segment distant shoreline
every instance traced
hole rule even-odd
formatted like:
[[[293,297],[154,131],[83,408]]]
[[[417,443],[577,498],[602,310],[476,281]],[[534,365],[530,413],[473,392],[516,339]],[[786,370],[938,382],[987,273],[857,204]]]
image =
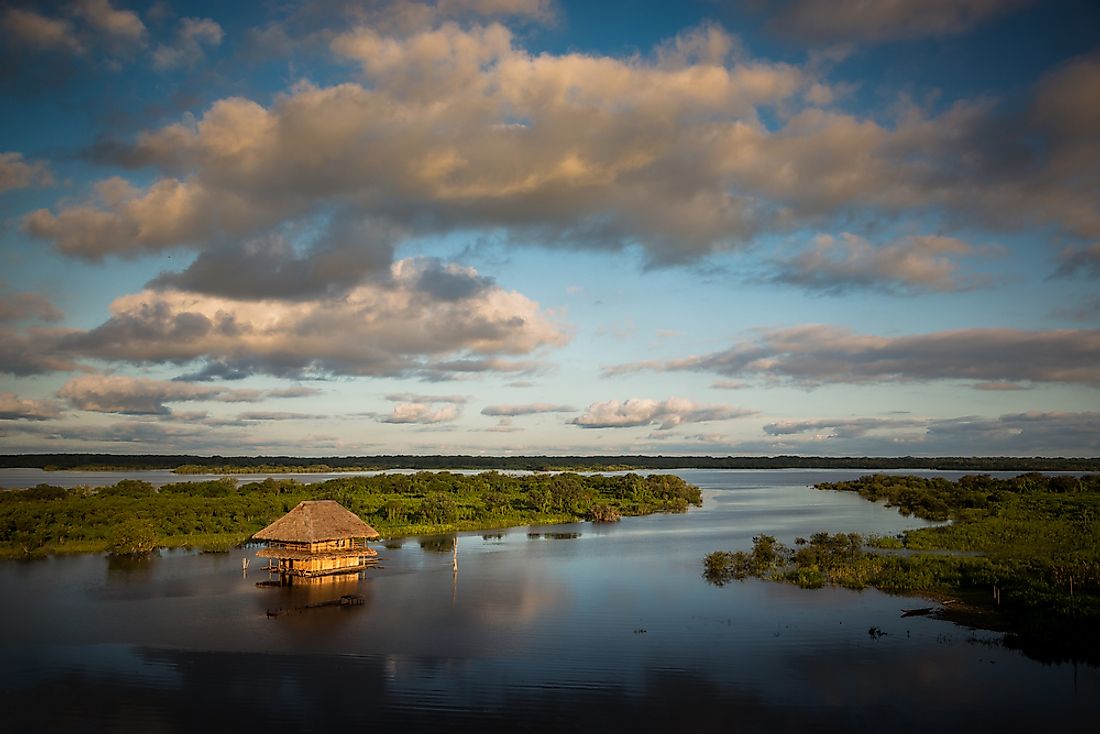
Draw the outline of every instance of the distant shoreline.
[[[324,457],[82,454],[0,454],[0,468],[34,468],[48,470],[106,471],[169,470],[182,474],[214,473],[220,474],[277,472],[282,473],[328,473],[403,469],[420,470],[448,470],[613,471],[668,469],[845,469],[894,470],[919,469],[950,471],[1077,471],[1081,472],[1100,471],[1100,457],[821,457],[785,456],[758,457],[748,456],[548,456],[392,455]]]

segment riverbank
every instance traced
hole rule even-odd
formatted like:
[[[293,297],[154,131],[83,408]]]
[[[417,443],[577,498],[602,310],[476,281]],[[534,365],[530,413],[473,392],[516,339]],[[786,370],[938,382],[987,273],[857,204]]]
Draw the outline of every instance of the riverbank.
[[[751,576],[810,588],[837,586],[854,589],[873,588],[896,594],[921,595],[941,602],[951,599],[961,603],[942,606],[937,616],[973,626],[1008,632],[1017,645],[1039,648],[1052,659],[1082,655],[1091,660],[1100,660],[1100,637],[1095,628],[1100,619],[1100,477],[1051,477],[1027,473],[1007,480],[976,475],[953,482],[938,478],[873,475],[853,481],[817,484],[818,490],[856,493],[865,499],[898,508],[899,513],[950,524],[906,531],[898,538],[874,538],[855,533],[841,534],[815,533],[809,538],[795,538],[793,548],[768,535],[758,535],[750,552],[715,551],[704,558],[704,576],[718,586]],[[907,551],[901,556],[882,548]]]
[[[223,550],[239,545],[303,500],[332,499],[358,514],[385,538],[390,538],[592,520],[606,521],[661,512],[683,512],[702,503],[701,490],[676,476],[627,474],[612,476],[572,474],[510,476],[496,472],[468,475],[446,472],[342,477],[308,485],[288,478],[240,484],[230,477],[209,481],[166,484],[157,489],[145,481],[123,480],[109,486],[66,488],[43,485],[34,488],[0,493],[0,558],[10,559],[83,552],[138,553],[157,547],[190,547],[202,550]]]

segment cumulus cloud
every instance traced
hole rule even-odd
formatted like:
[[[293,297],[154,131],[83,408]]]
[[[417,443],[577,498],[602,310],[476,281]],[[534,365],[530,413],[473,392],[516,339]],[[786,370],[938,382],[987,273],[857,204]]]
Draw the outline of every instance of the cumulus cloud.
[[[159,69],[167,69],[184,66],[191,67],[204,60],[204,47],[217,47],[223,39],[224,31],[219,24],[208,18],[192,18],[188,17],[181,20],[172,43],[159,45],[153,52],[153,65]]]
[[[662,401],[635,398],[624,401],[614,400],[594,403],[588,406],[582,415],[568,422],[583,428],[621,428],[658,425],[660,430],[668,430],[685,423],[699,423],[732,419],[752,415],[754,411],[723,405],[701,405],[682,398],[672,398]]]
[[[491,228],[513,241],[553,246],[604,248],[640,246],[652,263],[686,262],[743,245],[760,234],[892,216],[945,215],[948,220],[997,228],[1054,227],[1073,239],[1100,237],[1100,217],[1091,194],[1100,183],[1098,143],[1085,132],[1094,115],[1088,91],[1100,81],[1093,57],[1076,60],[1038,83],[1030,113],[1008,119],[993,100],[960,101],[940,112],[900,103],[893,118],[870,118],[839,110],[818,69],[748,58],[722,30],[709,25],[686,32],[647,57],[617,58],[584,53],[531,54],[503,26],[444,23],[428,30],[390,31],[376,24],[354,26],[331,39],[332,51],[360,66],[365,79],[324,87],[302,82],[267,105],[237,96],[216,101],[202,115],[147,132],[103,154],[121,164],[150,166],[160,176],[144,188],[126,188],[108,179],[87,199],[33,212],[24,219],[25,230],[70,255],[92,259],[182,247],[206,249],[263,235],[281,223],[308,221],[336,207],[411,233]],[[969,253],[944,249],[948,241],[917,238],[877,248],[874,270],[884,270],[906,287],[941,290],[953,286],[950,259]],[[862,278],[851,243],[831,246],[824,263],[847,277]]]
[[[533,403],[529,404],[512,404],[490,405],[482,409],[481,414],[488,416],[504,416],[511,417],[544,413],[567,412],[576,412],[576,408],[567,405],[544,403]]]
[[[957,276],[958,264],[956,258],[975,254],[975,248],[955,238],[938,235],[909,236],[888,244],[875,245],[855,234],[843,233],[838,237],[826,234],[818,235],[811,245],[793,256],[776,260],[773,280],[824,292],[839,293],[854,289],[866,289],[894,292],[951,291],[965,287]]]
[[[52,420],[60,416],[60,409],[56,402],[27,399],[22,399],[13,392],[0,392],[0,420],[8,421],[15,420],[40,421]]]
[[[169,415],[172,411],[165,403],[196,401],[257,402],[264,395],[259,391],[235,390],[219,387],[120,375],[97,375],[75,377],[64,384],[57,394],[74,408],[94,412],[136,415]]]
[[[790,0],[783,3],[770,24],[778,31],[805,40],[835,42],[860,42],[918,38],[961,33],[993,17],[1028,4],[1031,0],[877,0],[871,3],[864,0],[833,0],[825,4],[814,0]]]
[[[569,336],[529,298],[495,285],[484,287],[479,294],[455,300],[441,299],[418,288],[427,266],[423,261],[406,260],[395,263],[384,283],[366,283],[332,299],[274,300],[244,300],[183,291],[148,290],[116,299],[111,305],[111,318],[88,331],[69,330],[26,346],[42,355],[91,358],[139,364],[206,362],[208,366],[192,377],[238,377],[258,373],[290,377],[340,375],[438,375],[532,369],[532,361],[508,359],[564,344]]]
[[[46,296],[36,293],[20,292],[6,294],[0,293],[0,323],[25,320],[37,320],[55,322],[63,319],[63,312],[52,304]]]
[[[977,380],[985,382],[1032,382],[1073,383],[1100,387],[1100,330],[1066,330],[1032,331],[1004,328],[967,329],[897,337],[882,337],[855,333],[847,329],[820,324],[762,331],[755,340],[741,342],[723,351],[668,361],[652,361],[621,365],[604,369],[607,376],[642,370],[710,372],[730,377],[752,377],[814,385],[826,383],[862,383],[901,380]]]
[[[786,64],[749,61],[726,65],[705,59],[686,66],[576,54],[533,56],[514,45],[510,32],[497,24],[466,29],[451,24],[405,37],[384,36],[371,26],[345,32],[332,42],[336,52],[361,63],[370,83],[346,83],[326,88],[301,83],[267,107],[243,98],[220,99],[198,120],[176,124],[140,136],[129,151],[115,150],[121,163],[144,162],[167,174],[149,186],[110,199],[99,192],[86,202],[30,214],[24,223],[28,232],[73,255],[90,258],[201,244],[215,237],[248,238],[281,221],[305,216],[343,202],[366,214],[424,228],[507,227],[546,244],[573,239],[608,248],[640,242],[654,256],[674,260],[731,245],[754,228],[753,203],[730,194],[715,146],[739,145],[725,135],[741,125],[760,128],[756,107],[779,104],[802,93],[808,82],[805,72]]]
[[[29,162],[24,159],[21,153],[15,152],[1,152],[0,157],[0,193],[10,190],[39,186],[47,186],[53,184],[53,178],[46,163],[39,161]]]

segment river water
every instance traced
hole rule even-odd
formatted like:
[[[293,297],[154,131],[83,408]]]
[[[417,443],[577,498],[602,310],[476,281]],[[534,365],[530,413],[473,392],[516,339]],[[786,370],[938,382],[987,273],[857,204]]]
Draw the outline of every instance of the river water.
[[[704,488],[704,506],[684,514],[625,519],[618,524],[533,527],[459,535],[457,575],[452,572],[451,539],[409,539],[378,548],[383,563],[356,582],[321,586],[265,588],[254,547],[217,555],[170,551],[143,562],[123,562],[92,555],[0,564],[0,731],[216,731],[229,728],[270,731],[392,727],[396,730],[645,731],[1009,731],[1092,726],[1100,715],[1100,670],[1086,666],[1041,664],[999,644],[1000,636],[922,617],[900,618],[900,609],[924,605],[920,600],[836,589],[810,591],[752,580],[715,588],[701,579],[701,559],[713,549],[748,549],[752,536],[765,531],[788,543],[819,530],[893,533],[922,523],[850,495],[813,490],[812,483],[858,477],[859,471],[735,471],[679,470],[672,472]],[[346,593],[363,595],[364,606],[293,610]],[[76,483],[105,484],[98,473]]]

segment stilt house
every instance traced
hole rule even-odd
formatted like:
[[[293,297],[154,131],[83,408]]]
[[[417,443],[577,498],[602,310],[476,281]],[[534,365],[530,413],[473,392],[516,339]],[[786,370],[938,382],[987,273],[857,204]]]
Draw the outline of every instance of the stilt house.
[[[254,535],[254,539],[268,541],[268,546],[257,552],[257,556],[272,559],[268,569],[287,576],[310,577],[355,573],[372,564],[377,552],[365,545],[365,540],[380,537],[377,532],[353,513],[333,500],[301,501],[285,515]]]

